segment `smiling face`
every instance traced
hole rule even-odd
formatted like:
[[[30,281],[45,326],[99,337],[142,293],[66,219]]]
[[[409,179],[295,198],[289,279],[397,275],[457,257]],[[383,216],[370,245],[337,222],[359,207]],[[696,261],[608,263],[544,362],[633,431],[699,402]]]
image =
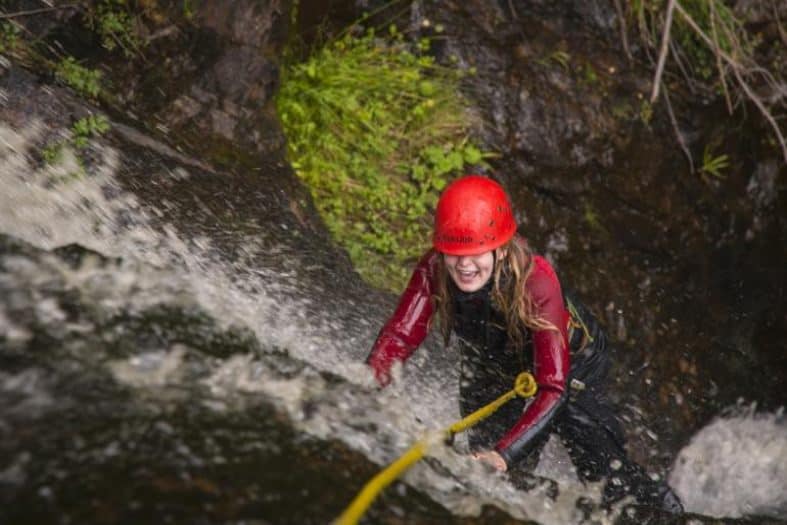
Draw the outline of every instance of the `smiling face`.
[[[443,257],[446,268],[449,274],[458,288],[464,292],[473,292],[482,288],[488,281],[491,277],[494,269],[495,258],[492,250],[480,254],[460,256],[444,254]]]

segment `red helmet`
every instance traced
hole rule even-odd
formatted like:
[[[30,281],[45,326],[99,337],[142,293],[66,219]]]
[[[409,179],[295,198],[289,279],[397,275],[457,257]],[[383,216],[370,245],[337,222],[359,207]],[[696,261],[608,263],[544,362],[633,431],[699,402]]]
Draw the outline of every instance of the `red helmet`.
[[[470,255],[482,253],[497,248],[511,239],[516,231],[516,224],[508,197],[500,185],[489,178],[477,175],[468,175],[458,179],[447,186],[439,199],[436,210],[433,243],[435,249],[448,255]]]

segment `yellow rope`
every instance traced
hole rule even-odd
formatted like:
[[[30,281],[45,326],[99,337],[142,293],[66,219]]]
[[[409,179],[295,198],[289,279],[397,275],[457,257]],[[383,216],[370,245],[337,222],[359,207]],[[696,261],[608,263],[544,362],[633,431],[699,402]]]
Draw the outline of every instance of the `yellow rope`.
[[[355,525],[365,512],[379,493],[402,473],[424,456],[432,444],[437,441],[434,436],[417,442],[401,456],[378,474],[363,487],[352,502],[333,524],[337,525]],[[451,425],[438,434],[439,437],[449,437],[473,426],[493,413],[504,404],[517,396],[528,397],[534,396],[537,390],[537,385],[532,375],[527,372],[522,372],[516,378],[514,388],[492,402]]]

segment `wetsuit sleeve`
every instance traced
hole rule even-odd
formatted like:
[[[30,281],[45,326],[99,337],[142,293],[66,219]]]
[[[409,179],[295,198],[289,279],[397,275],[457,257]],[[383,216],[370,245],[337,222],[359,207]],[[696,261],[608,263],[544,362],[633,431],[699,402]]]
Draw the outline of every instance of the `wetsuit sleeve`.
[[[379,384],[384,387],[391,381],[390,370],[394,362],[407,360],[425,338],[429,329],[429,322],[433,312],[432,298],[436,268],[439,256],[433,249],[422,257],[417,265],[393,315],[382,328],[366,361],[372,368]]]
[[[555,326],[558,330],[539,330],[533,332],[534,374],[538,387],[538,391],[532,403],[528,405],[519,420],[500,440],[495,447],[509,466],[523,458],[537,439],[551,421],[564,401],[567,393],[567,379],[570,365],[566,331],[568,316],[563,299],[560,284],[552,267],[544,258],[535,255],[533,270],[525,285],[526,289],[533,301],[541,318]]]

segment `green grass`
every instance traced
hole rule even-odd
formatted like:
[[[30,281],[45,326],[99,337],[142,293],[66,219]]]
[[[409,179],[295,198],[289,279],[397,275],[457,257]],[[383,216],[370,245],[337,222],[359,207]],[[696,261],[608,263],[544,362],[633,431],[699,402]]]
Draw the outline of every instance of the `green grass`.
[[[724,2],[717,0],[683,0],[679,3],[707,35],[717,35],[720,50],[728,54],[744,53],[748,55],[753,52],[753,42],[742,23]],[[683,18],[675,13],[672,36],[676,51],[682,56],[685,74],[702,81],[712,81],[718,74],[716,59],[714,52],[688,24]],[[629,0],[629,9],[637,21],[640,30],[646,37],[653,49],[657,49],[660,41],[663,18],[668,2],[667,0]]]
[[[287,137],[290,161],[297,174],[309,187],[318,209],[335,240],[346,248],[357,270],[370,283],[381,288],[400,290],[408,277],[414,262],[430,244],[431,216],[440,191],[453,178],[473,165],[483,165],[487,155],[468,139],[469,117],[466,102],[459,90],[460,71],[437,64],[426,52],[430,42],[409,43],[393,25],[383,39],[372,31],[356,36],[348,33],[318,49],[306,60],[285,66],[276,104]]]
[[[703,176],[710,176],[718,178],[725,178],[724,170],[729,167],[730,163],[728,155],[724,154],[716,155],[711,145],[706,145],[703,151],[703,160],[702,165],[700,168],[700,174]]]

